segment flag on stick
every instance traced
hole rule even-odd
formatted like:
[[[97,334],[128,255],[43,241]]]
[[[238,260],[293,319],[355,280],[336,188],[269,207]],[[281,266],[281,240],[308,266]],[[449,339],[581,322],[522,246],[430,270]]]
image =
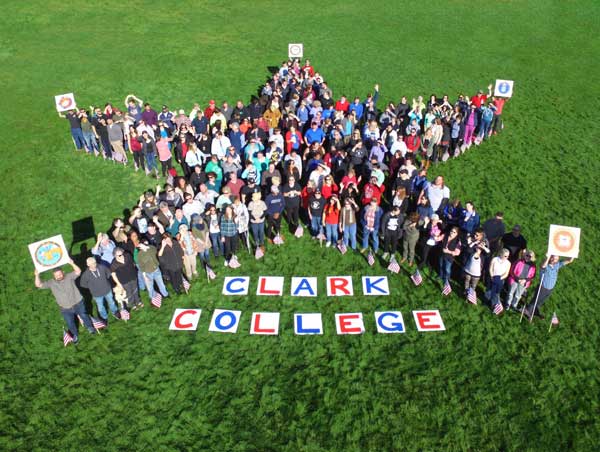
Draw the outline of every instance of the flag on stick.
[[[560,323],[560,322],[557,316],[556,312],[554,312],[552,317],[551,320],[548,332],[550,332],[552,328],[555,324],[557,327]]]
[[[497,316],[503,313],[504,312],[504,308],[502,304],[502,303],[498,302],[494,307],[493,311],[496,316]]]
[[[340,242],[337,247],[342,255],[346,254],[347,250],[347,248],[343,241],[340,241]]]
[[[118,312],[120,313],[121,320],[128,321],[130,318],[130,314],[126,309],[122,309]]]
[[[390,271],[397,274],[400,270],[400,267],[395,257],[396,256],[392,256],[390,260],[390,262],[387,268]]]
[[[413,275],[411,275],[411,279],[415,285],[415,286],[419,286],[422,282],[422,277],[418,269],[417,269]]]
[[[258,246],[255,252],[255,258],[256,260],[260,260],[264,255],[264,251],[263,251],[262,247]]]
[[[300,224],[296,229],[294,234],[295,236],[295,237],[299,238],[303,236],[304,229],[303,228]]]
[[[207,276],[209,280],[213,280],[216,279],[216,275],[212,268],[207,264],[206,263],[206,268]]]
[[[237,259],[238,258],[234,255],[229,261],[229,267],[235,269],[240,267],[241,265]]]
[[[370,249],[367,258],[367,262],[369,266],[373,266],[375,263],[375,259],[373,254]]]
[[[190,284],[184,276],[183,279],[183,286],[185,291],[187,292],[190,288],[191,285]]]
[[[151,300],[151,305],[157,308],[160,308],[162,304],[162,297],[161,293],[157,291],[154,295]]]
[[[69,343],[73,343],[74,341],[74,339],[70,332],[66,330],[63,327],[63,343],[65,348]]]
[[[467,292],[467,301],[472,304],[477,305],[477,297],[476,292],[473,288],[469,288]]]
[[[107,322],[104,320],[100,318],[97,318],[93,316],[90,316],[92,323],[95,329],[98,330],[102,329],[107,328]]]
[[[452,292],[452,289],[450,283],[447,281],[446,281],[443,288],[442,293],[442,295],[447,296]]]
[[[281,235],[278,232],[273,239],[273,243],[277,245],[283,245],[284,243],[284,241]]]

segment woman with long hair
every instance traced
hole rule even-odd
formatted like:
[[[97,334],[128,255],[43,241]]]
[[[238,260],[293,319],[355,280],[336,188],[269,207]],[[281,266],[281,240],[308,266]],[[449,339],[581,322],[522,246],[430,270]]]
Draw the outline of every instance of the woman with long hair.
[[[220,220],[220,228],[221,240],[224,246],[224,256],[225,260],[224,265],[228,267],[230,259],[234,258],[237,251],[238,241],[238,237],[237,226],[233,209],[231,205],[227,205],[225,208]]]

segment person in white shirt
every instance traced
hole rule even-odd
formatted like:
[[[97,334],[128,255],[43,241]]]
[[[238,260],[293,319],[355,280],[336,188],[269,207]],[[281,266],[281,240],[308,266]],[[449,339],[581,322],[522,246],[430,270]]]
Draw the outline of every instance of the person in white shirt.
[[[217,156],[219,160],[223,160],[226,154],[229,147],[231,147],[231,143],[228,137],[227,137],[220,131],[218,131],[212,141],[211,146],[211,154]]]
[[[185,193],[184,198],[185,198],[185,202],[182,207],[182,210],[189,224],[191,224],[191,219],[194,214],[201,215],[204,211],[204,206],[200,201],[193,199],[192,195],[188,193]]]
[[[510,253],[508,249],[503,248],[498,255],[491,260],[489,272],[491,279],[490,287],[487,293],[493,309],[500,301],[500,294],[504,286],[504,282],[510,273],[511,263],[509,259]]]

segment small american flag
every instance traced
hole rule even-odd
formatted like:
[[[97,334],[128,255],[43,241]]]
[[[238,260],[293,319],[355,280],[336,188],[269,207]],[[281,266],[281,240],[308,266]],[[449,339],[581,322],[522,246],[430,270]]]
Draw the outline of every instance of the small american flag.
[[[400,269],[400,267],[395,257],[393,255],[388,266],[388,270],[394,273],[399,273]]]
[[[558,317],[557,316],[556,312],[554,312],[551,321],[551,325],[559,325],[560,322]]]
[[[157,308],[160,308],[162,304],[162,296],[160,292],[156,292],[152,298],[151,301],[151,305]]]
[[[369,253],[367,257],[367,262],[369,266],[373,266],[375,263],[375,259],[373,254],[370,250]]]
[[[346,254],[347,250],[347,248],[343,241],[342,241],[338,244],[338,248],[340,252],[342,255]]]
[[[476,305],[477,303],[477,297],[476,292],[473,288],[469,288],[467,292],[467,301],[472,304]]]
[[[504,308],[502,304],[500,302],[495,305],[493,310],[494,314],[498,316],[504,312]]]
[[[452,290],[451,286],[447,280],[444,286],[442,291],[442,295],[447,296],[452,292]]]
[[[183,286],[185,291],[188,291],[190,287],[190,283],[188,282],[186,278],[183,278]]]
[[[100,318],[95,318],[97,317],[90,316],[92,323],[95,329],[98,330],[103,329],[107,327],[107,325],[106,321]]]
[[[216,275],[212,268],[207,264],[206,266],[206,270],[208,278],[211,280],[212,280],[216,279]]]
[[[130,315],[128,311],[126,309],[122,309],[119,311],[120,313],[121,320],[127,321],[130,319]]]
[[[413,275],[411,275],[411,279],[415,285],[415,286],[419,286],[422,282],[422,277],[418,269],[417,269]]]
[[[264,252],[260,246],[256,248],[255,257],[256,260],[260,260],[264,255]]]
[[[273,243],[277,245],[281,245],[284,244],[284,241],[281,235],[277,233],[273,239]]]
[[[69,331],[63,329],[63,343],[65,347],[70,343],[72,343],[74,342],[74,338],[73,337],[70,333]]]
[[[236,256],[232,256],[232,257],[229,261],[229,267],[235,269],[240,267],[241,265],[237,259],[237,257]]]
[[[302,226],[300,224],[296,229],[294,234],[295,236],[295,237],[299,238],[303,236],[304,230]]]

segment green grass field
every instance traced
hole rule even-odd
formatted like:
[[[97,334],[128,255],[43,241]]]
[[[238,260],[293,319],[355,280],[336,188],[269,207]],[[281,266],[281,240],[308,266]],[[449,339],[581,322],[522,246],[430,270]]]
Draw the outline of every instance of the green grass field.
[[[56,450],[381,451],[394,450],[535,451],[597,450],[600,439],[599,318],[597,312],[599,243],[598,128],[600,3],[592,1],[461,1],[424,3],[305,2],[293,5],[271,1],[210,4],[206,2],[66,2],[33,0],[5,7],[0,22],[0,77],[3,89],[0,131],[2,188],[0,343],[0,450]],[[306,54],[338,95],[364,95],[379,82],[383,102],[416,95],[473,93],[497,78],[515,79],[515,97],[504,107],[505,132],[484,145],[438,168],[456,197],[474,200],[483,218],[503,209],[507,223],[520,223],[534,251],[543,256],[551,222],[583,228],[581,259],[561,273],[557,287],[544,312],[557,311],[562,324],[548,335],[548,321],[519,324],[518,316],[493,317],[487,308],[468,306],[457,295],[444,299],[431,281],[415,290],[406,273],[389,279],[393,296],[307,299],[246,297],[240,300],[221,297],[222,277],[232,273],[253,276],[252,293],[258,274],[286,276],[286,292],[292,275],[318,276],[322,294],[326,275],[352,274],[357,282],[362,274],[389,274],[381,265],[367,269],[363,259],[319,247],[307,239],[289,241],[283,248],[270,251],[260,264],[244,254],[240,271],[216,267],[218,278],[212,285],[196,284],[190,295],[168,300],[158,312],[146,308],[128,323],[112,323],[109,333],[93,338],[84,333],[79,347],[62,348],[60,314],[49,291],[36,291],[27,243],[60,233],[70,242],[72,222],[92,215],[96,231],[103,231],[153,183],[141,174],[74,152],[66,121],[57,119],[52,96],[73,90],[81,107],[111,101],[120,105],[130,91],[154,104],[189,110],[194,102],[248,100],[273,67],[286,58],[287,42],[304,42]],[[235,308],[244,312],[237,335],[207,333],[212,308]],[[248,335],[251,311],[281,311],[281,334],[275,338]],[[402,310],[408,327],[405,335],[377,335],[371,312],[384,309]],[[201,307],[203,312],[197,333],[175,333],[167,330],[174,307]],[[325,335],[299,338],[293,334],[293,312],[323,312]],[[409,311],[421,308],[440,308],[447,332],[418,334]],[[363,336],[336,336],[333,313],[363,311],[367,330]],[[73,254],[80,259],[82,246],[93,246],[90,240],[73,245]]]

